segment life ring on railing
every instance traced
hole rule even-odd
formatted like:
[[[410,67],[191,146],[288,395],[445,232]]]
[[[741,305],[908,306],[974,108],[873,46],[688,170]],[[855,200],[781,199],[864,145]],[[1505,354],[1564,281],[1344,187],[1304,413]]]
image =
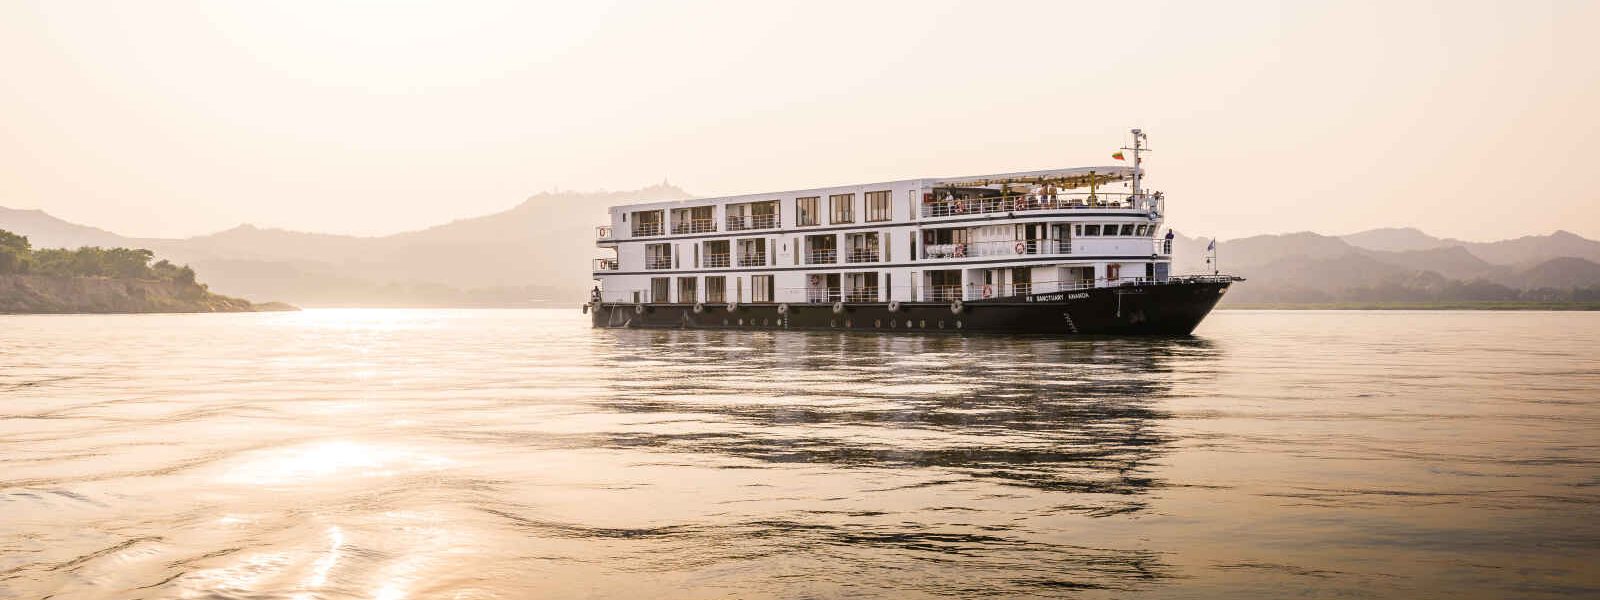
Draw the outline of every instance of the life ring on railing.
[[[959,299],[954,299],[951,304],[950,307],[951,313],[959,315],[964,311],[964,305],[963,301]]]
[[[833,314],[839,314],[843,313],[845,309],[845,305],[842,301],[838,301],[833,304],[832,309]]]
[[[1020,241],[1015,244],[1014,249],[1017,254],[1025,254],[1027,246],[1025,242]]]
[[[887,307],[888,311],[893,312],[898,312],[900,309],[900,303],[897,301],[890,301]]]
[[[966,256],[966,244],[956,244],[953,253],[954,257],[959,258]]]
[[[738,308],[738,302],[729,302],[726,307],[726,310],[731,313],[736,311]]]
[[[637,304],[635,307],[635,313],[642,315],[645,311],[645,306],[642,304]]]
[[[785,303],[782,303],[777,306],[777,312],[781,315],[786,314],[789,310],[789,305]]]
[[[989,298],[993,296],[993,289],[990,284],[983,285],[981,293],[983,298]]]
[[[693,307],[693,312],[697,314],[703,313],[705,309],[703,303],[696,302]]]

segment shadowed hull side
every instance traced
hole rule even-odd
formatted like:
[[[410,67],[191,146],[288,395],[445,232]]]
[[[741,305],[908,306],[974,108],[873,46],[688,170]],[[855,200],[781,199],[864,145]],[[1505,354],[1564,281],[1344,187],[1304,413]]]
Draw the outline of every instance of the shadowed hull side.
[[[781,313],[779,304],[738,304],[730,311],[727,304],[704,304],[698,314],[691,304],[652,304],[604,303],[591,306],[593,327],[717,329],[836,330],[895,332],[943,332],[1114,335],[1190,335],[1225,293],[1231,282],[1192,282],[1100,288],[999,299],[967,301],[958,313],[945,302],[901,302],[892,311],[889,303],[851,303],[837,313],[832,304],[791,304]]]

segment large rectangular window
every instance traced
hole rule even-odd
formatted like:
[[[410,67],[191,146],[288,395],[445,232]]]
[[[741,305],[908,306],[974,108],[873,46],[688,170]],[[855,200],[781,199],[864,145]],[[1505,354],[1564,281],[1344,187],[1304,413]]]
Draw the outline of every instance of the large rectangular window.
[[[819,197],[804,197],[795,199],[796,206],[797,226],[814,226],[820,224]]]
[[[647,244],[645,248],[646,252],[646,261],[645,268],[649,270],[662,269],[668,269],[672,268],[672,259],[671,244],[663,243],[659,244]]]
[[[707,276],[705,279],[705,302],[712,303],[721,303],[726,301],[726,280],[724,276]]]
[[[678,295],[677,302],[682,303],[694,303],[698,301],[697,286],[697,277],[682,277],[678,279]]]
[[[829,196],[830,214],[830,223],[834,224],[849,223],[854,223],[853,203],[855,194],[838,194]]]
[[[650,302],[670,302],[669,292],[670,278],[666,277],[651,278],[651,293]]]
[[[773,302],[775,298],[774,279],[772,275],[755,275],[751,277],[752,285],[752,302]]]
[[[892,219],[891,196],[891,191],[875,191],[865,193],[866,217],[866,222],[888,221]]]
[[[702,243],[704,247],[704,253],[703,266],[707,268],[718,268],[730,266],[730,242],[727,240],[710,240]]]

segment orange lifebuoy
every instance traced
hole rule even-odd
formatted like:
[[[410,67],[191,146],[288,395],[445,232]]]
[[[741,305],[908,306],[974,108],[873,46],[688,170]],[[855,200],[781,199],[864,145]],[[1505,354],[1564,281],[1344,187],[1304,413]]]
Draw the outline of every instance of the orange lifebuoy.
[[[1026,251],[1026,243],[1020,241],[1015,244],[1014,248],[1017,254],[1024,254]]]

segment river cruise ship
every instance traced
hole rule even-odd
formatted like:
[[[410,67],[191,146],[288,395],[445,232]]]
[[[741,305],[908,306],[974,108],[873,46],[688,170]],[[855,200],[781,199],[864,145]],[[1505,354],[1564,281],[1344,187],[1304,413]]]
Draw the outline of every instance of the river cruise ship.
[[[1224,275],[1176,276],[1171,273],[1171,236],[1162,229],[1166,197],[1142,188],[1141,156],[1146,136],[1133,130],[1132,164],[923,179],[611,207],[609,225],[597,227],[597,244],[608,256],[593,260],[595,287],[585,307],[595,327],[752,329],[1075,334],[1190,334],[1237,278]]]

